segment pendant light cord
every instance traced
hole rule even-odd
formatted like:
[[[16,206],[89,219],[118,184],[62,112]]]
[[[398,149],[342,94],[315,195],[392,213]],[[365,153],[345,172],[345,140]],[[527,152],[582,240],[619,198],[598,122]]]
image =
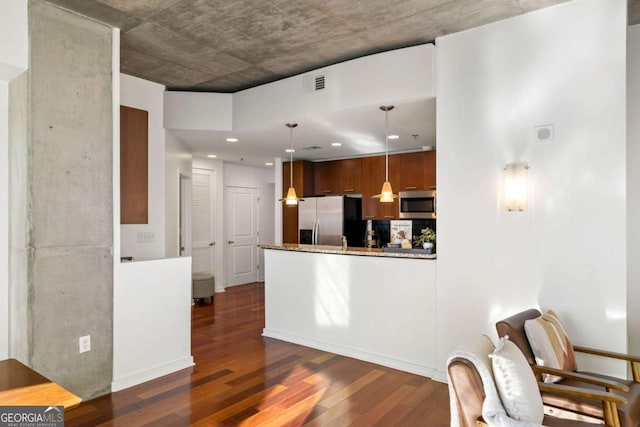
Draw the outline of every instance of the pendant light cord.
[[[385,178],[386,176],[385,182],[389,182],[388,171],[388,158],[389,154],[388,147],[388,110],[385,110],[385,146],[386,158],[385,165],[386,163]]]
[[[290,187],[293,187],[293,145],[292,141],[293,127],[290,127]]]

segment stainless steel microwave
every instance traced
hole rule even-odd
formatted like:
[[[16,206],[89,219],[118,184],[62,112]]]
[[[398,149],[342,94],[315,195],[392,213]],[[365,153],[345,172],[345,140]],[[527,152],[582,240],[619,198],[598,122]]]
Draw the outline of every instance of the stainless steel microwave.
[[[436,191],[408,191],[399,193],[399,218],[404,219],[413,219],[436,218]]]

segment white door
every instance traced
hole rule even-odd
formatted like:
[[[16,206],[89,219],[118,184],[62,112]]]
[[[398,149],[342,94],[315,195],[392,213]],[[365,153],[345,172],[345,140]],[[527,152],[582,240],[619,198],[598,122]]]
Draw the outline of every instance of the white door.
[[[215,224],[216,220],[215,215],[215,171],[202,169],[192,169],[192,234],[191,238],[192,242],[192,271],[195,273],[204,273],[215,274],[215,254],[214,247],[216,243],[215,234]]]
[[[179,174],[179,223],[178,256],[191,256],[192,249],[191,240],[191,235],[192,231],[191,226],[191,179],[185,175]]]
[[[227,213],[226,217],[227,229],[227,286],[234,286],[258,281],[258,270],[257,243],[258,239],[257,220],[257,188],[227,187],[226,194]]]

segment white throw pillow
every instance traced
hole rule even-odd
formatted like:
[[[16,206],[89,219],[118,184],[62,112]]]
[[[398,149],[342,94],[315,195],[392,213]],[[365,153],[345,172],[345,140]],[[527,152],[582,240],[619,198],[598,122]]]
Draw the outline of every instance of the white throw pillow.
[[[506,412],[513,419],[541,424],[544,416],[543,405],[536,379],[525,357],[516,345],[505,336],[500,339],[496,348],[489,356],[492,360],[492,364],[496,386]]]

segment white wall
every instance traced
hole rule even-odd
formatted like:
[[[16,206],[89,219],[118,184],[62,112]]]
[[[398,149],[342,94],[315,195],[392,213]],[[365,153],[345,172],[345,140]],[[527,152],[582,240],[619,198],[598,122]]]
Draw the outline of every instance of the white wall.
[[[191,257],[125,263],[119,266],[119,280],[114,285],[114,332],[113,377],[112,390],[117,391],[167,374],[194,365],[190,347],[191,341]]]
[[[241,187],[256,188],[258,192],[259,201],[258,205],[259,233],[258,243],[273,243],[273,239],[275,226],[274,222],[273,199],[273,195],[275,182],[274,169],[269,169],[252,167],[233,164],[225,164],[224,171],[224,179],[225,187]],[[260,280],[264,278],[264,251],[260,248],[258,253],[260,269],[259,276]],[[226,219],[223,223],[227,224]]]
[[[168,129],[211,130],[232,130],[232,104],[233,94],[219,93],[189,92],[177,92],[169,91],[164,93],[164,125]]]
[[[553,308],[560,315],[575,343],[625,352],[627,335],[626,314],[625,77],[626,0],[576,0],[438,39],[437,81],[438,197],[438,366],[443,376],[447,354],[468,336],[486,332],[495,337],[494,321],[528,307]],[[501,203],[502,170],[507,162],[528,161],[533,191],[529,208],[523,213],[505,213]],[[555,142],[544,145],[532,144],[533,126],[554,123]],[[607,371],[623,376],[626,372],[623,365],[607,366]],[[587,369],[592,360],[578,362]]]
[[[433,45],[427,44],[395,50],[359,58],[242,91],[233,94],[233,129],[250,128],[262,123],[273,122],[283,122],[295,117],[365,105],[384,103],[417,97],[431,97],[435,96],[434,79],[434,64],[435,50]],[[317,92],[308,92],[305,88],[304,79],[319,74],[325,74],[325,89]]]
[[[9,156],[8,144],[9,142],[8,119],[8,84],[0,80],[0,361],[9,358],[9,266],[8,262],[9,254],[9,176],[8,172],[9,166],[8,160]]]
[[[28,0],[3,0],[0,9],[0,81],[9,81],[28,68],[29,41],[28,36]]]
[[[628,241],[627,266],[628,282],[627,321],[629,340],[629,352],[633,354],[640,354],[640,312],[638,308],[640,304],[640,265],[637,261],[640,257],[640,196],[640,120],[637,119],[640,115],[640,24],[629,28],[627,35],[627,186],[627,197],[628,209],[627,213]]]
[[[179,256],[179,221],[180,199],[180,175],[191,178],[192,159],[192,155],[170,131],[167,131],[165,135],[166,149],[166,180],[165,184],[166,194],[165,223],[166,221],[165,240],[165,257],[175,257]]]
[[[165,133],[163,125],[163,100],[164,86],[124,74],[121,74],[120,86],[121,105],[127,106],[148,111],[149,128],[148,139],[148,224],[121,225],[121,256],[133,256],[137,260],[145,260],[163,258],[165,254]],[[155,232],[156,238],[154,243],[137,243],[137,232]]]

